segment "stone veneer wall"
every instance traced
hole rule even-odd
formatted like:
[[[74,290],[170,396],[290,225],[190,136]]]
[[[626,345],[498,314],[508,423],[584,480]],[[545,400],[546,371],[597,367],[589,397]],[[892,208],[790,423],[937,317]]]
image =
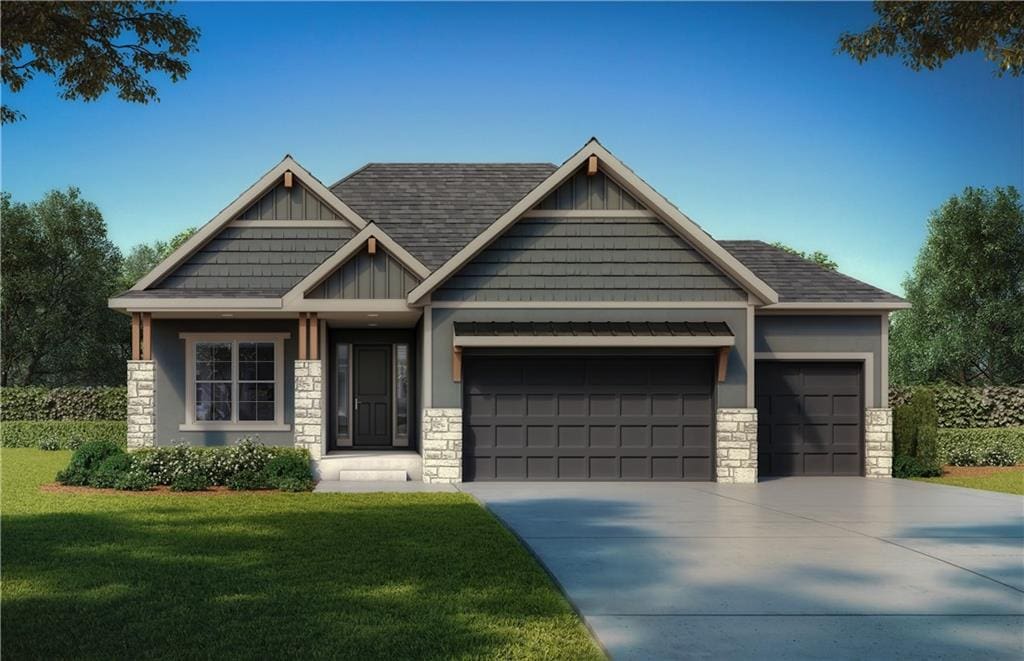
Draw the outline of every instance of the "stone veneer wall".
[[[757,410],[753,408],[718,408],[716,414],[716,467],[717,483],[756,483],[758,478],[757,427]]]
[[[321,458],[323,443],[323,362],[319,360],[295,360],[294,365],[294,442],[295,448],[306,448],[315,462]]]
[[[155,362],[151,360],[128,360],[127,365],[127,449],[132,450],[156,446],[155,396]]]
[[[462,410],[455,408],[425,408],[422,412],[422,474],[424,483],[454,483],[462,481]]]
[[[892,474],[893,450],[893,434],[892,430],[893,418],[892,409],[886,408],[867,408],[865,412],[865,476],[877,478],[890,478]]]

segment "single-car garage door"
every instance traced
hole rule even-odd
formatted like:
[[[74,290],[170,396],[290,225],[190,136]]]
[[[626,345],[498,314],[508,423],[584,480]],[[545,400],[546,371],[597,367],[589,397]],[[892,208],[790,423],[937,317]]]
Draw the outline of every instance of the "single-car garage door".
[[[819,475],[861,475],[863,463],[862,422],[863,415],[862,364],[855,362],[814,362],[758,361],[756,368],[755,397],[758,414],[758,474],[765,476]]]
[[[464,360],[464,480],[712,480],[713,361],[711,357],[668,355],[574,355],[561,352],[543,355],[521,353],[498,355],[465,353]]]

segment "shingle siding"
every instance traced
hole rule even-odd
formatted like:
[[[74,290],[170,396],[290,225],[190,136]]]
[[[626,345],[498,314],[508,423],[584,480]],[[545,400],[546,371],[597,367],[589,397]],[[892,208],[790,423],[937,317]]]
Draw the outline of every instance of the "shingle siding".
[[[521,220],[447,281],[433,296],[434,300],[466,301],[743,301],[747,298],[741,288],[659,220],[652,218],[595,218],[529,218]]]
[[[228,226],[167,277],[155,285],[152,289],[214,290],[260,290],[279,295],[290,289],[334,252],[353,235],[353,230],[344,227],[332,228],[261,228]]]
[[[348,260],[308,294],[306,298],[325,299],[404,299],[407,295],[420,281],[417,277],[406,269],[388,253],[379,249],[374,255],[362,252]]]

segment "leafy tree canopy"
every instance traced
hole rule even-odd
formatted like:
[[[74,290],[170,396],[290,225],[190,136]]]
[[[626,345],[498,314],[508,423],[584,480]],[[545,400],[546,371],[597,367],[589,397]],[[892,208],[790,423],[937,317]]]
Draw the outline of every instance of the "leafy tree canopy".
[[[173,83],[185,79],[191,70],[186,57],[196,49],[200,32],[182,16],[172,13],[165,2],[0,2],[0,21],[3,27],[0,37],[0,77],[11,93],[17,93],[38,74],[54,77],[64,100],[95,100],[111,88],[116,89],[118,97],[126,101],[144,104],[159,100],[156,88],[147,77],[154,72],[166,74]],[[0,109],[0,123],[8,123],[24,118],[23,114],[5,104]]]
[[[177,234],[168,241],[157,240],[148,244],[139,244],[133,247],[123,261],[122,270],[122,289],[129,289],[139,280],[148,273],[192,236],[198,229],[194,227],[190,227]]]
[[[838,264],[825,253],[820,251],[807,252],[798,250],[780,242],[776,242],[771,245],[786,252],[815,263],[829,270],[837,270]]]
[[[937,69],[949,60],[962,53],[982,51],[987,59],[996,63],[996,74],[1018,76],[1024,72],[1024,2],[963,2],[949,1],[877,2],[873,5],[879,21],[860,34],[845,33],[840,36],[837,51],[847,53],[861,63],[880,55],[899,55],[912,70]]]
[[[123,383],[129,331],[124,317],[107,308],[107,298],[115,293],[120,281],[121,253],[108,238],[104,221],[97,206],[82,199],[78,190],[71,187],[65,191],[52,191],[34,204],[13,203],[8,193],[0,197],[0,233],[4,237],[0,249],[3,271],[0,287],[0,321],[2,325],[3,347],[0,370],[3,385],[58,385],[79,384],[102,385]]]
[[[989,189],[967,188],[931,214],[928,235],[912,272],[904,284],[912,309],[894,313],[891,332],[891,373],[895,383],[910,384],[942,381],[966,385],[1018,385],[1024,382],[1024,206],[1015,187]]]

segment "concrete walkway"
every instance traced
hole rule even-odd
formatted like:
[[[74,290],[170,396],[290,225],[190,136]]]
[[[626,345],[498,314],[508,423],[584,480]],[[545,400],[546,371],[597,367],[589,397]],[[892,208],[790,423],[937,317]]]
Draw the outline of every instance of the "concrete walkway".
[[[905,481],[852,478],[787,478],[746,485],[638,483],[473,483],[460,486],[480,499],[527,543],[556,579],[614,659],[976,658],[1017,659],[1024,657],[1024,497]]]

